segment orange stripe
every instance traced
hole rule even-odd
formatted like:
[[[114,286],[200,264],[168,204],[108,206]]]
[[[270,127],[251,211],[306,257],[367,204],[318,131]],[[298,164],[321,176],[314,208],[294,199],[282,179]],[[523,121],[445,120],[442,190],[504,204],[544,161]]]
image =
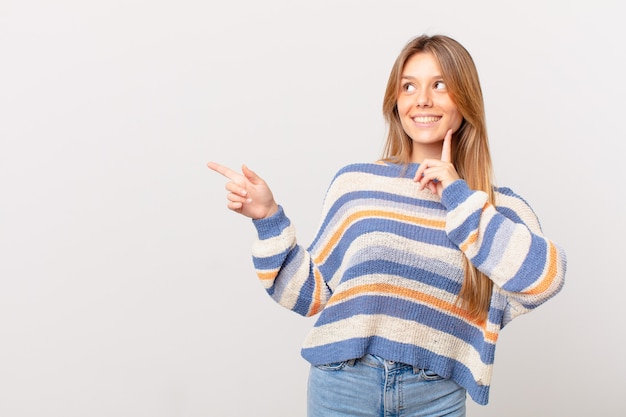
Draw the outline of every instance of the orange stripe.
[[[318,313],[321,309],[321,289],[323,284],[321,276],[317,268],[314,272],[315,284],[315,288],[313,298],[313,302],[309,314],[312,316]]]
[[[458,247],[462,250],[461,251],[465,252],[470,245],[475,243],[478,240],[479,230],[477,229],[471,233],[468,237],[465,242]],[[487,208],[491,206],[490,202],[486,202],[483,206],[480,212],[484,212]]]
[[[556,276],[557,272],[557,250],[553,243],[549,242],[550,249],[549,252],[549,264],[546,276],[536,287],[530,290],[524,293],[536,295],[542,293],[549,288],[552,284]]]
[[[260,280],[274,280],[278,273],[278,270],[274,270],[274,271],[267,272],[263,272],[257,271],[257,274]]]
[[[329,254],[349,226],[355,222],[363,218],[368,217],[391,218],[397,220],[415,224],[427,226],[435,228],[444,229],[446,224],[445,221],[438,221],[412,216],[404,215],[378,210],[365,210],[356,212],[347,217],[345,220],[330,238],[327,244],[314,261],[317,264],[321,263]]]
[[[474,231],[468,238],[460,247],[461,251],[465,252],[470,245],[475,243],[477,241],[478,237],[478,231]]]
[[[321,276],[318,270],[315,270],[314,274],[315,278],[315,288],[313,296],[313,301],[312,306],[310,310],[310,314],[313,315],[317,314],[321,309],[321,291],[323,283]],[[268,272],[257,272],[259,279],[263,281],[274,280],[278,274],[278,270]]]
[[[387,284],[364,284],[339,293],[335,293],[328,302],[328,305],[335,304],[349,298],[357,296],[361,294],[367,293],[390,294],[395,296],[409,298],[428,305],[431,305],[463,318],[467,321],[471,322],[480,327],[484,330],[486,325],[485,321],[478,322],[471,318],[465,310],[452,303],[444,301],[438,298],[419,291]]]
[[[420,301],[426,304],[430,304],[454,314],[458,315],[482,328],[485,340],[495,343],[498,337],[497,333],[485,331],[486,322],[478,322],[470,318],[466,311],[451,303],[445,302],[433,296],[428,295],[418,291],[387,284],[366,284],[344,292],[334,294],[330,299],[326,305],[334,304],[351,297],[370,292],[391,294],[405,297]],[[321,276],[318,270],[314,271],[316,288],[314,292],[313,302],[309,312],[311,316],[317,314],[322,309],[321,298],[321,289],[323,284]],[[261,280],[275,279],[278,271],[265,273],[257,273]]]
[[[495,344],[498,338],[498,334],[494,332],[490,332],[485,330],[483,330],[483,332],[485,340],[489,341]]]

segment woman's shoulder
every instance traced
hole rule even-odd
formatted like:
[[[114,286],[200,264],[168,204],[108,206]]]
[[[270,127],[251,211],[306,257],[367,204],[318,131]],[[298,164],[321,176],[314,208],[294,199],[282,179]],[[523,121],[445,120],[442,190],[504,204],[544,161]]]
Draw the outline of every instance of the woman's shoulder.
[[[519,194],[509,187],[505,186],[498,186],[494,187],[496,198],[498,206],[500,202],[505,203],[514,201],[525,205],[529,205],[527,201]]]
[[[537,219],[536,214],[527,200],[519,194],[508,187],[499,186],[495,188],[495,196],[497,209],[508,217],[518,222],[522,222],[522,219]]]

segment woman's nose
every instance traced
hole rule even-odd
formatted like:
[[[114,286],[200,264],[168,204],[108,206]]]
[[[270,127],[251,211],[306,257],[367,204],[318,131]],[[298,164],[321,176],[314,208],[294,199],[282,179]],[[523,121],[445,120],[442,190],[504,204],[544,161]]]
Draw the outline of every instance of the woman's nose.
[[[417,92],[416,97],[416,106],[419,107],[427,107],[431,105],[432,103],[430,94],[428,90],[429,89],[421,89]]]

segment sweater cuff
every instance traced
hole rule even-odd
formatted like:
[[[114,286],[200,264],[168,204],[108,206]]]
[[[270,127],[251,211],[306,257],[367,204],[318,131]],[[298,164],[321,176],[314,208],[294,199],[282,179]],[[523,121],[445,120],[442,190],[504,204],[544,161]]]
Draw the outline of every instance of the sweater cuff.
[[[443,190],[441,199],[441,203],[445,206],[448,211],[455,209],[458,205],[465,201],[472,193],[472,191],[464,180],[460,179],[455,181]]]
[[[279,204],[278,211],[269,217],[260,219],[251,219],[257,231],[258,237],[261,241],[267,239],[280,235],[282,231],[290,225],[290,221],[284,212],[283,208]]]

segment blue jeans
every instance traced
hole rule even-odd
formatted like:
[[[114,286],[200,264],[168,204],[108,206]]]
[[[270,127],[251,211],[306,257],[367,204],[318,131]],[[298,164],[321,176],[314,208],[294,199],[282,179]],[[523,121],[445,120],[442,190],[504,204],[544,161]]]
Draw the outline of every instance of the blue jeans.
[[[374,355],[368,355],[355,361],[347,361],[320,366],[312,366],[309,374],[307,399],[308,417],[341,417],[350,416],[373,417],[465,417],[466,390],[453,381],[445,379],[430,371],[416,368],[410,365],[388,361]]]

